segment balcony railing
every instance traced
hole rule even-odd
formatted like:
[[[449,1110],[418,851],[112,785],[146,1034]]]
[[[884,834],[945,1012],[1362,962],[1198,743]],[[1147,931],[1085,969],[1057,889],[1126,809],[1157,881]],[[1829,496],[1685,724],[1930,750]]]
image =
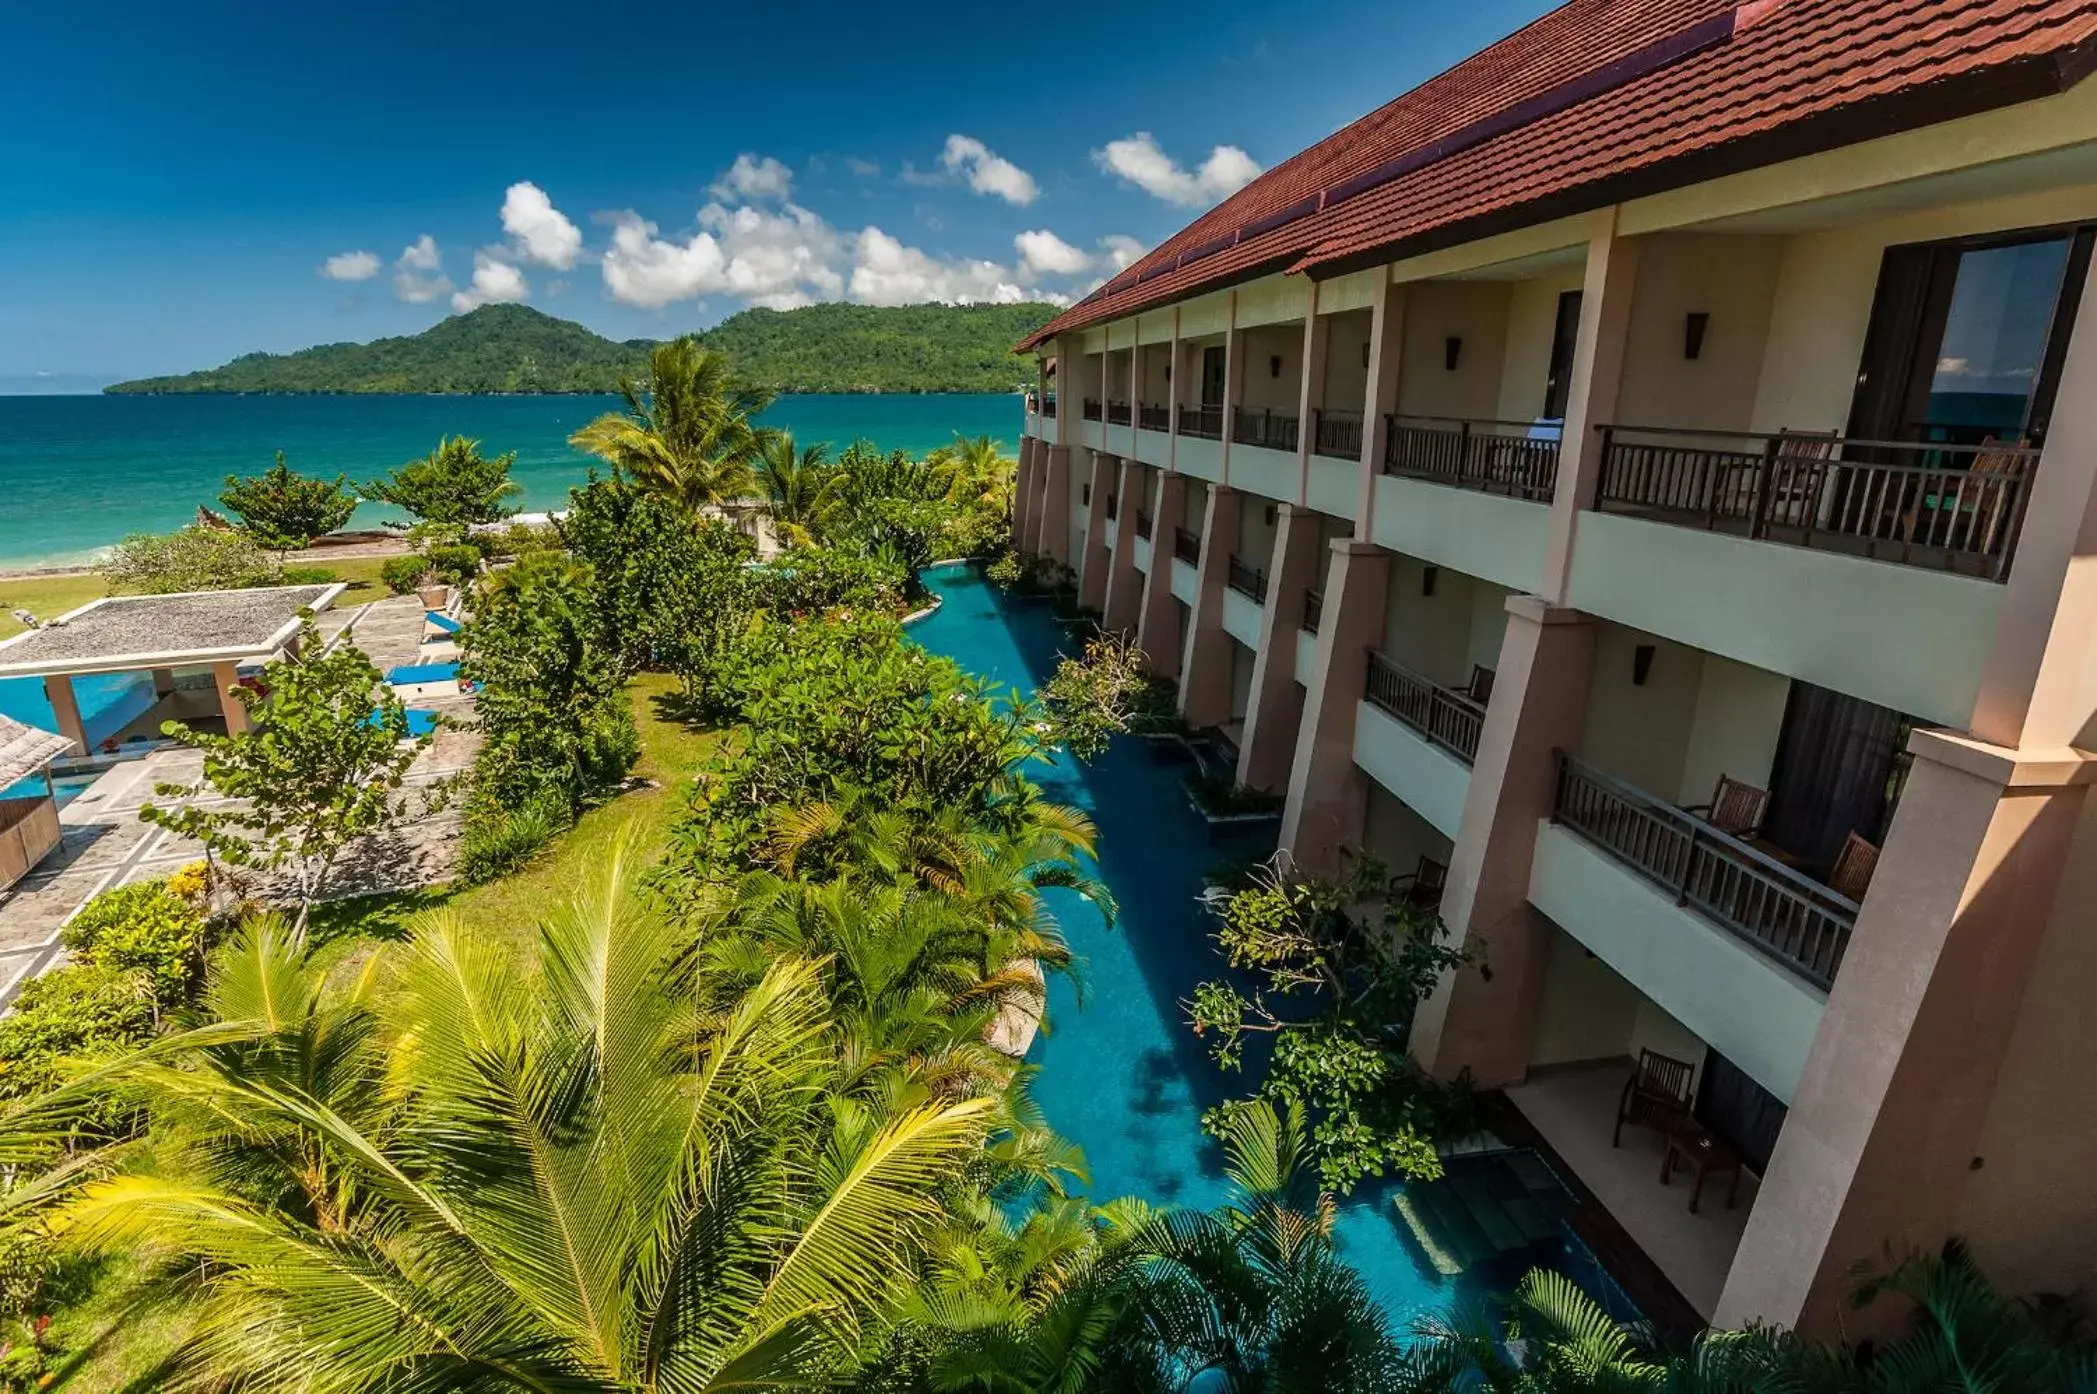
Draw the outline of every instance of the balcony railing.
[[[1105,418],[1108,424],[1126,426],[1130,424],[1132,419],[1132,407],[1128,401],[1108,401],[1105,410]]]
[[[1178,409],[1177,420],[1177,434],[1219,441],[1222,436],[1223,410],[1221,406],[1183,406]]]
[[[1143,404],[1138,409],[1138,425],[1141,430],[1170,433],[1172,412],[1170,406]]]
[[[1475,761],[1485,709],[1466,696],[1440,686],[1389,659],[1385,654],[1372,651],[1369,655],[1365,696],[1371,703],[1467,765]]]
[[[1320,408],[1314,411],[1313,452],[1322,456],[1358,460],[1362,451],[1364,418],[1360,411]]]
[[[1595,508],[1907,565],[1939,568],[1999,581],[2008,574],[2041,453],[2035,448],[1994,443],[1882,442],[1798,433],[1769,435],[1645,428],[1604,425],[1603,460]]]
[[[1307,589],[1304,596],[1304,602],[1300,625],[1303,631],[1314,635],[1318,633],[1322,618],[1323,596],[1321,591],[1314,589]]]
[[[1548,503],[1555,492],[1560,446],[1553,427],[1521,422],[1404,416],[1386,417],[1387,433],[1382,473]]]
[[[1152,535],[1152,522],[1151,515],[1145,510],[1139,509],[1136,514],[1136,534],[1140,539],[1149,540]]]
[[[1268,582],[1264,569],[1246,563],[1234,554],[1229,558],[1226,580],[1227,586],[1263,606],[1266,600]]]
[[[1081,408],[1083,419],[1091,421],[1098,421],[1102,419],[1102,403],[1097,399],[1087,398],[1082,401]]]
[[[1264,409],[1237,407],[1232,412],[1232,442],[1251,446],[1293,452],[1298,448],[1298,419],[1295,415]]]
[[[1199,566],[1201,549],[1201,538],[1184,527],[1175,528],[1174,545],[1174,556],[1179,560],[1195,566]]]
[[[1042,395],[1040,399],[1040,409],[1042,414],[1050,416],[1056,416],[1058,404],[1056,393],[1050,392]]]
[[[1715,827],[1561,752],[1553,818],[1620,862],[1824,990],[1830,986],[1840,965],[1860,907],[1855,903]]]

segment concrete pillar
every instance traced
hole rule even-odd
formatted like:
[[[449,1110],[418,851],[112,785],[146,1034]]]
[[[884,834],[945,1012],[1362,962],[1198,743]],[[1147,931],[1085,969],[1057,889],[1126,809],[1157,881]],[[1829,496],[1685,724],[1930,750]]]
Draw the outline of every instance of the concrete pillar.
[[[1178,679],[1181,667],[1181,642],[1176,619],[1176,601],[1171,590],[1174,533],[1183,524],[1186,477],[1169,472],[1160,477],[1156,507],[1153,512],[1151,562],[1142,591],[1138,628],[1138,645],[1144,654],[1148,671],[1159,678]]]
[[[1243,376],[1245,364],[1243,333],[1237,326],[1238,291],[1228,291],[1228,315],[1225,342],[1225,376],[1222,433],[1220,444],[1221,484],[1228,486],[1231,480],[1231,459],[1235,413],[1243,398]]]
[[[247,711],[234,694],[238,684],[238,665],[231,660],[212,664],[213,681],[218,693],[220,709],[229,735],[236,735],[251,729]]]
[[[1196,729],[1220,725],[1230,720],[1232,687],[1232,639],[1222,625],[1229,562],[1239,537],[1240,492],[1221,485],[1208,491],[1197,575],[1196,597],[1190,622],[1178,699],[1181,718]]]
[[[1316,431],[1316,413],[1322,407],[1327,361],[1330,320],[1318,313],[1320,281],[1308,280],[1298,415],[1298,465],[1295,503],[1307,504],[1308,478]]]
[[[1370,357],[1367,373],[1355,536],[1365,541],[1373,538],[1376,484],[1386,452],[1389,433],[1388,418],[1397,408],[1405,324],[1406,286],[1379,279],[1371,304]]]
[[[1352,758],[1359,704],[1365,691],[1368,652],[1383,642],[1391,554],[1358,539],[1335,539],[1330,545],[1316,655],[1289,775],[1280,844],[1304,870],[1329,875],[1341,869],[1341,851],[1359,848],[1363,838],[1367,791],[1364,775]]]
[[[1121,461],[1116,490],[1118,520],[1110,559],[1102,610],[1104,627],[1112,631],[1134,632],[1140,618],[1144,573],[1136,569],[1137,515],[1146,508],[1149,472],[1138,460],[1130,457]]]
[[[149,671],[154,688],[156,699],[164,699],[173,694],[176,688],[176,675],[172,668],[156,668]]]
[[[1446,976],[1416,1014],[1409,1050],[1428,1072],[1448,1080],[1468,1069],[1478,1086],[1492,1088],[1520,1081],[1527,1073],[1548,958],[1550,926],[1526,899],[1538,830],[1556,802],[1556,751],[1578,747],[1593,660],[1595,627],[1590,617],[1523,595],[1507,601],[1508,618],[1492,699],[1488,706],[1440,909],[1453,943],[1472,949],[1480,965]]]
[[[1638,240],[1618,235],[1613,226],[1592,239],[1588,250],[1574,362],[1563,429],[1557,485],[1548,526],[1540,594],[1554,603],[1564,602],[1575,535],[1580,515],[1593,504],[1603,464],[1602,438],[1595,428],[1612,420],[1616,414],[1638,267]]]
[[[1016,550],[1024,550],[1027,537],[1034,471],[1034,458],[1038,440],[1031,436],[1023,436],[1014,475],[1011,528],[1013,545]]]
[[[81,756],[90,753],[87,737],[70,676],[65,674],[47,674],[43,680],[45,694],[57,720],[58,733],[68,738],[73,744],[72,755]]]
[[[1108,506],[1119,484],[1121,461],[1117,456],[1096,450],[1092,455],[1090,470],[1090,491],[1083,557],[1078,560],[1080,607],[1103,613],[1113,553]],[[1133,527],[1117,505],[1114,523],[1123,531]]]
[[[1071,447],[1058,445],[1049,449],[1043,489],[1036,550],[1066,565],[1070,563],[1071,463]]]
[[[1269,583],[1237,776],[1240,785],[1265,792],[1286,791],[1304,705],[1304,688],[1296,679],[1296,656],[1306,594],[1320,579],[1319,566],[1325,559],[1322,516],[1306,507],[1283,504],[1269,570]]]

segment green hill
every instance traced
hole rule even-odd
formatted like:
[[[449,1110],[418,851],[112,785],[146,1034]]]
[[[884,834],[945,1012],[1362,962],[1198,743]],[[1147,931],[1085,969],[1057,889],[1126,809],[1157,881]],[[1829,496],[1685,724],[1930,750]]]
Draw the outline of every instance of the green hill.
[[[519,305],[491,305],[442,321],[420,334],[355,343],[324,345],[289,354],[247,354],[217,369],[120,383],[105,389],[113,393],[561,393],[613,391],[620,376],[641,372],[650,340],[610,341],[583,326]],[[777,390],[799,392],[1013,391],[1031,368],[1010,349],[1056,312],[1046,304],[962,306],[923,305],[888,308],[826,303],[789,311],[754,309],[736,315],[698,337],[729,354],[743,374]]]

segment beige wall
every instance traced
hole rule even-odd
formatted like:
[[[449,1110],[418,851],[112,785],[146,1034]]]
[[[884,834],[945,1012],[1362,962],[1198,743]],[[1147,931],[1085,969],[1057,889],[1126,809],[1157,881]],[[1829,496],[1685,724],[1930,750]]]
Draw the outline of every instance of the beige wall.
[[[1499,282],[1423,281],[1406,286],[1397,411],[1407,415],[1485,418],[1496,415],[1501,392],[1500,378],[1506,356],[1511,286]],[[1463,339],[1457,370],[1446,369],[1445,344],[1450,336]]]
[[[1367,374],[1365,355],[1372,325],[1372,315],[1365,310],[1328,316],[1325,375],[1322,384],[1314,384],[1313,405],[1356,412],[1363,410],[1366,398]]]
[[[1267,408],[1293,415],[1299,410],[1302,382],[1303,330],[1300,322],[1244,331],[1239,344],[1245,356],[1242,374],[1242,402],[1249,408]]]
[[[1154,406],[1169,405],[1171,401],[1171,387],[1169,376],[1172,355],[1168,345],[1149,345],[1140,350],[1137,379],[1139,386],[1137,399],[1140,403]]]
[[[1584,272],[1576,270],[1519,282],[1512,286],[1508,310],[1505,356],[1501,371],[1497,406],[1491,415],[1505,420],[1524,421],[1536,419],[1542,413],[1549,374],[1551,349],[1559,299],[1564,292],[1583,288]]]
[[[1640,1009],[1641,997],[1635,988],[1579,942],[1554,926],[1550,933],[1550,952],[1530,1062],[1532,1067],[1610,1060],[1630,1056],[1632,1031]]]
[[[1263,497],[1247,496],[1241,500],[1238,522],[1238,536],[1235,546],[1235,553],[1249,565],[1270,569],[1279,516],[1277,505]]]
[[[1766,788],[1790,686],[1786,678],[1605,621],[1599,625],[1580,758],[1656,797],[1684,805],[1707,802],[1721,773]],[[1634,650],[1647,642],[1656,648],[1646,684],[1633,685]]]
[[[1180,342],[1178,363],[1174,370],[1174,392],[1179,405],[1199,406],[1201,390],[1201,367],[1205,350],[1212,347],[1221,349],[1225,344],[1225,336],[1221,333],[1182,337]]]
[[[1707,802],[1721,774],[1767,789],[1790,690],[1790,679],[1706,653],[1703,659],[1695,711],[1676,797],[1682,804]]]
[[[1784,238],[1677,234],[1650,236],[1642,244],[1616,419],[1628,423],[1664,427],[1747,430],[1752,424]],[[1699,359],[1689,360],[1684,353],[1686,316],[1693,311],[1711,316]]]
[[[1438,568],[1434,596],[1422,594],[1426,563],[1400,555],[1390,568],[1386,609],[1385,650],[1400,663],[1445,686],[1460,687],[1467,683],[1473,664],[1496,667],[1505,631],[1507,589],[1450,568]]]
[[[1256,652],[1235,637],[1228,639],[1231,656],[1231,681],[1230,718],[1234,721],[1242,721],[1248,713],[1255,671]]]
[[[1367,808],[1364,837],[1365,850],[1384,862],[1391,875],[1403,875],[1413,873],[1423,855],[1448,866],[1452,851],[1452,843],[1394,795],[1372,781],[1364,781],[1367,788]]]

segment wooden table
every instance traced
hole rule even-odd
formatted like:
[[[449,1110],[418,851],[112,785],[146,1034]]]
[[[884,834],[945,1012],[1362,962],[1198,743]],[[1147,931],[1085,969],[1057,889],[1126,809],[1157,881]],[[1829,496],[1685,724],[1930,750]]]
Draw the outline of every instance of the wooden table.
[[[1697,1213],[1701,1189],[1708,1174],[1731,1174],[1727,1197],[1727,1209],[1735,1209],[1744,1162],[1740,1155],[1701,1126],[1691,1124],[1668,1133],[1665,1144],[1660,1179],[1661,1185],[1668,1185],[1678,1161],[1692,1176],[1692,1189],[1688,1207],[1691,1214]]]

